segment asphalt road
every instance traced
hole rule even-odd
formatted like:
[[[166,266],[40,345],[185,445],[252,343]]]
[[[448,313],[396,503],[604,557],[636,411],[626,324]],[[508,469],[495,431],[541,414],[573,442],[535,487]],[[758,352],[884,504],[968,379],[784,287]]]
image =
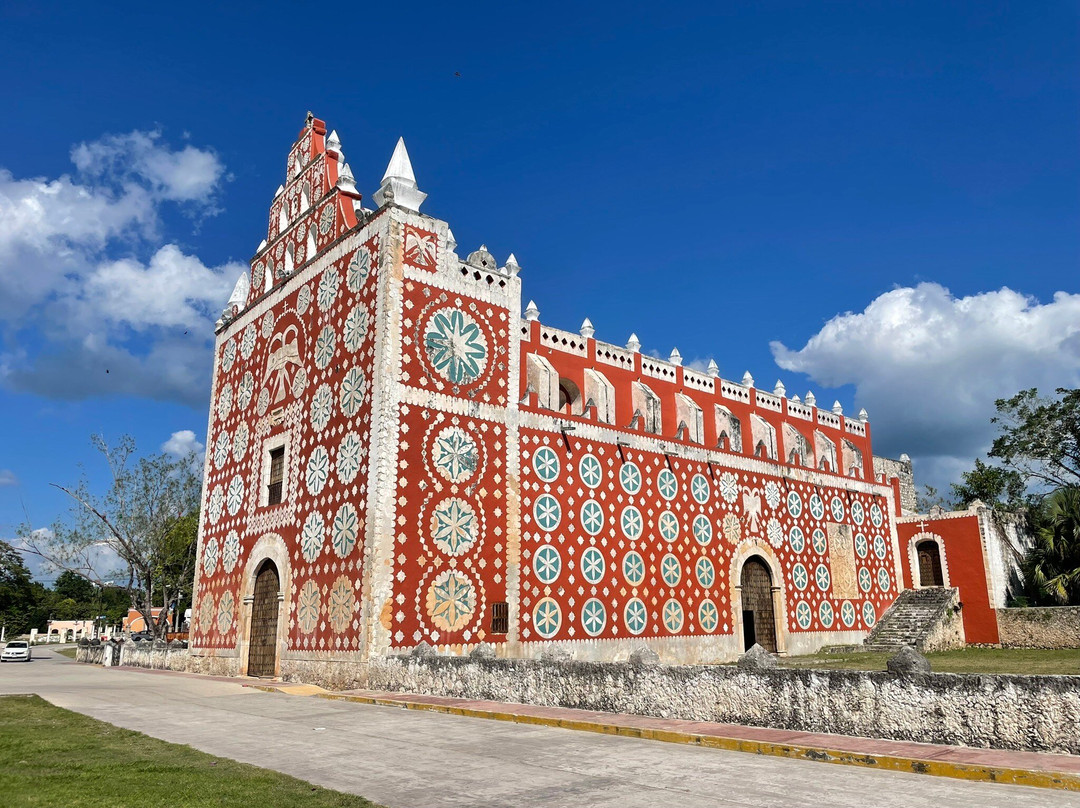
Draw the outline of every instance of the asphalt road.
[[[871,806],[1015,808],[1080,805],[1080,794],[863,769],[551,728],[261,692],[235,683],[80,665],[44,649],[35,649],[35,661],[0,665],[0,694],[36,693],[56,705],[175,743],[187,744],[207,752],[286,773],[326,787],[356,793],[393,808],[437,808],[453,806],[614,806],[621,808],[668,806],[765,806],[841,808]]]

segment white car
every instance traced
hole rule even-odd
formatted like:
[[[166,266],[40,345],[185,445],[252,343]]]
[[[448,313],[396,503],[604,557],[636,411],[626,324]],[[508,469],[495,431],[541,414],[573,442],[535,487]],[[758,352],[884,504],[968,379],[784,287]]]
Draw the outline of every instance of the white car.
[[[0,662],[17,661],[23,661],[27,662],[31,661],[31,651],[28,642],[24,641],[12,641],[7,644],[0,654]]]

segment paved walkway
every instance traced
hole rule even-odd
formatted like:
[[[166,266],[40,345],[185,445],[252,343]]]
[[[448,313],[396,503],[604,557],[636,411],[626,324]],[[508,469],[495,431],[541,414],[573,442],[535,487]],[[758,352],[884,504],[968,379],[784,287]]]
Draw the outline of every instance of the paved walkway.
[[[327,787],[357,793],[393,808],[426,808],[430,806],[657,806],[826,806],[840,808],[899,804],[931,808],[1080,806],[1080,794],[833,765],[525,724],[334,700],[265,693],[238,682],[78,665],[44,650],[34,663],[0,666],[0,693],[34,692],[61,706],[169,741],[188,744],[207,752],[281,771]]]

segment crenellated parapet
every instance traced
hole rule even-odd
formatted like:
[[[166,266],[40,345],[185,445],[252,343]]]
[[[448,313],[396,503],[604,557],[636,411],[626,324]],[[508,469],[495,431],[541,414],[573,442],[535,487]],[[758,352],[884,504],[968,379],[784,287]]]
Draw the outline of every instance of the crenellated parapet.
[[[757,388],[748,371],[739,383],[722,378],[714,361],[704,372],[684,366],[677,348],[666,360],[641,353],[640,341],[633,334],[625,347],[598,340],[590,320],[576,333],[542,324],[536,304],[530,302],[519,325],[521,355],[520,406],[524,409],[603,424],[626,433],[653,435],[660,439],[861,479],[874,479],[868,420],[864,410],[857,419],[844,416],[838,401],[831,410],[819,409],[812,391],[805,400],[789,395],[779,380],[771,393]]]

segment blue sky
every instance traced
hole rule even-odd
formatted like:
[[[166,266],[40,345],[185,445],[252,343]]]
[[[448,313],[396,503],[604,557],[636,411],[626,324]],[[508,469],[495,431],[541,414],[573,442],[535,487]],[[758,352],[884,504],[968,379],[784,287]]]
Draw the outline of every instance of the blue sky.
[[[992,400],[1026,386],[1076,386],[1080,376],[1080,152],[1080,57],[1075,3],[765,3],[610,5],[435,4],[429,7],[260,5],[129,6],[108,14],[90,6],[9,2],[0,7],[0,80],[6,104],[0,128],[0,509],[0,537],[28,517],[36,526],[51,522],[64,504],[47,483],[74,481],[82,462],[99,479],[88,435],[130,433],[149,451],[186,429],[204,441],[212,324],[239,270],[265,235],[266,213],[289,147],[309,108],[339,132],[360,190],[369,202],[399,134],[405,137],[429,213],[450,221],[464,254],[485,242],[500,260],[514,251],[545,323],[574,330],[588,315],[601,339],[622,343],[634,330],[647,350],[666,356],[675,345],[689,362],[715,358],[725,377],[739,379],[746,368],[769,390],[782,377],[790,394],[814,389],[820,404],[869,409],[878,453],[911,453],[924,482],[946,483],[989,444]]]

